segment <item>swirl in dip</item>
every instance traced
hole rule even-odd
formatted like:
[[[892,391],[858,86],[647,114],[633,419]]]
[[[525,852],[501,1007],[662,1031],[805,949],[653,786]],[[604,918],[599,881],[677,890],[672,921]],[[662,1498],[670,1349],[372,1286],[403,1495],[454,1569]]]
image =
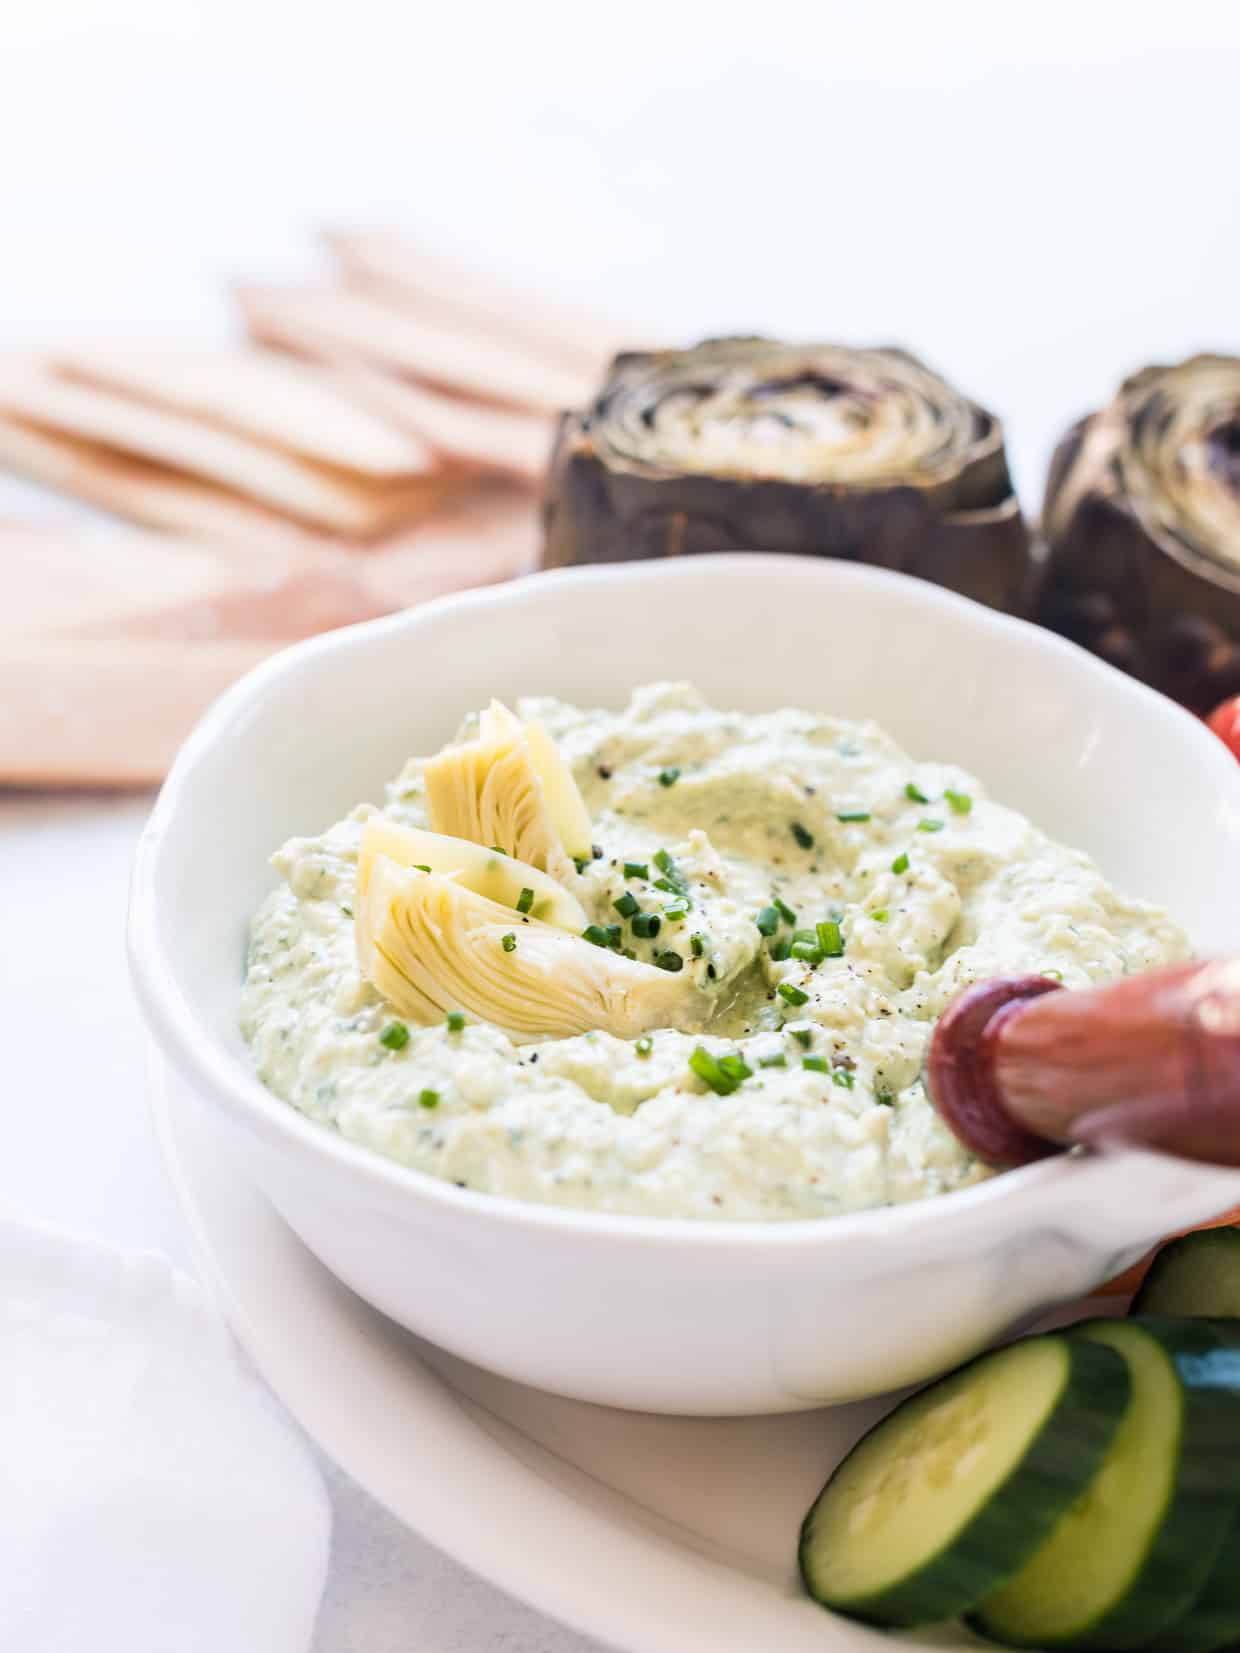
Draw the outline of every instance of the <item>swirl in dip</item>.
[[[962,987],[995,974],[1054,973],[1074,988],[1186,958],[1187,938],[1156,908],[1116,895],[1087,856],[1054,843],[1019,814],[985,797],[977,781],[951,763],[913,762],[878,728],[793,709],[755,716],[712,709],[690,686],[658,684],[639,689],[623,712],[591,711],[540,698],[519,703],[522,716],[540,718],[573,772],[590,813],[595,854],[560,874],[592,922],[638,959],[677,976],[699,1020],[625,1039],[598,1029],[563,1038],[518,1036],[473,1016],[403,1020],[362,975],[355,935],[359,848],[369,804],[318,837],[293,839],[273,859],[281,881],[254,918],[241,1020],[263,1083],[309,1117],[398,1162],[477,1191],[606,1212],[740,1220],[820,1217],[927,1197],[988,1176],[937,1117],[922,1082],[923,1057],[935,1019]],[[397,824],[428,826],[424,760],[414,758],[389,789],[382,813]]]

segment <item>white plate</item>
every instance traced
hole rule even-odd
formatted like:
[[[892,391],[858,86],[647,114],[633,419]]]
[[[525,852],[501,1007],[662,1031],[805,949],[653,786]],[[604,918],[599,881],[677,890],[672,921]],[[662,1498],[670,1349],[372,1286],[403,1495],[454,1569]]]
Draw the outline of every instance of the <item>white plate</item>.
[[[798,1522],[833,1462],[882,1407],[875,1403],[767,1418],[682,1419],[613,1411],[543,1394],[477,1369],[416,1340],[364,1304],[315,1260],[244,1173],[242,1145],[152,1056],[152,1099],[159,1134],[205,1276],[244,1346],[276,1393],[318,1444],[401,1521],[491,1582],[570,1626],[629,1653],[874,1653],[894,1640],[827,1615],[799,1594],[794,1561]],[[905,1648],[981,1645],[953,1631],[896,1640]],[[433,1256],[409,1259],[410,1268],[436,1266]]]

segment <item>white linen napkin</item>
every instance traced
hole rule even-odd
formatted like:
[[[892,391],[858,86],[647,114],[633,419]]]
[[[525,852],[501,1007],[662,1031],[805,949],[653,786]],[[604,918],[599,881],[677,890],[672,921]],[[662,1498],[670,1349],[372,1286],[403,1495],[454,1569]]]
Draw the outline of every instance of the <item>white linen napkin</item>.
[[[199,1287],[159,1256],[118,1252],[0,1216],[0,1649],[24,1653],[77,1653],[122,1646],[130,1653],[307,1653],[326,1574],[330,1516],[325,1489],[307,1448],[236,1354],[229,1333]]]

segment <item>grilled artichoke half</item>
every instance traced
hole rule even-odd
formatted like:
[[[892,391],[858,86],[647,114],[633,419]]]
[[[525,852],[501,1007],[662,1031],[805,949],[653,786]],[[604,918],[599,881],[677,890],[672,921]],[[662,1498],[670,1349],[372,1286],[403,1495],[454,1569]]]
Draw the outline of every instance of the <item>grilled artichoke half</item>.
[[[545,499],[545,563],[610,561],[737,549],[805,553],[854,559],[919,575],[1006,610],[1023,604],[1029,575],[1028,536],[1007,470],[1002,426],[997,418],[903,350],[786,343],[759,337],[706,340],[690,349],[619,355],[593,403],[561,421]]]
[[[424,777],[433,830],[501,850],[517,860],[557,878],[571,873],[571,862],[591,855],[591,821],[573,775],[540,722],[523,722],[497,700],[481,715],[477,740],[446,748],[424,765]]]
[[[1170,366],[1148,366],[1125,381],[1108,405],[1072,426],[1056,450],[1048,478],[1042,519],[1048,553],[1037,618],[1202,713],[1240,689],[1240,358],[1202,354]]]
[[[466,887],[457,876],[405,867],[378,853],[368,862],[359,890],[355,922],[359,961],[364,975],[400,1014],[419,1024],[431,1023],[455,1009],[502,1027],[517,1038],[566,1037],[597,1029],[628,1039],[652,1028],[672,1026],[693,1032],[705,1024],[708,1002],[685,978],[621,956],[542,920],[515,916],[511,908]]]
[[[402,826],[380,815],[369,818],[364,829],[359,856],[359,890],[366,891],[376,859],[385,857],[399,867],[419,869],[454,878],[462,886],[510,911],[510,917],[529,915],[579,935],[588,922],[588,915],[574,896],[546,873],[483,845],[423,829]]]

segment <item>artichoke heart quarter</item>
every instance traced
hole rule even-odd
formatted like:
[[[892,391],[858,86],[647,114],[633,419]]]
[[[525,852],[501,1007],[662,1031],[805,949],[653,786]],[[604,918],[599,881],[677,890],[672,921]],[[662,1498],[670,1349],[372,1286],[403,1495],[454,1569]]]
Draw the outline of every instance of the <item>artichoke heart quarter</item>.
[[[567,1037],[598,1029],[626,1039],[666,1025],[693,1032],[704,1024],[710,1006],[703,993],[684,978],[626,958],[540,920],[515,920],[512,910],[464,886],[457,877],[399,866],[384,855],[376,857],[357,907],[355,929],[360,970],[399,1014],[426,1025],[457,1009],[522,1037]]]
[[[400,867],[416,868],[455,878],[459,884],[511,910],[510,919],[524,913],[579,934],[589,920],[578,899],[548,874],[479,843],[399,824],[379,814],[365,822],[359,855],[358,878],[359,894],[365,895],[376,860],[384,857]]]
[[[445,749],[423,766],[433,830],[499,849],[516,859],[554,876],[566,872],[572,859],[590,857],[591,821],[573,775],[540,723],[524,723],[498,701],[481,714],[478,739]]]

